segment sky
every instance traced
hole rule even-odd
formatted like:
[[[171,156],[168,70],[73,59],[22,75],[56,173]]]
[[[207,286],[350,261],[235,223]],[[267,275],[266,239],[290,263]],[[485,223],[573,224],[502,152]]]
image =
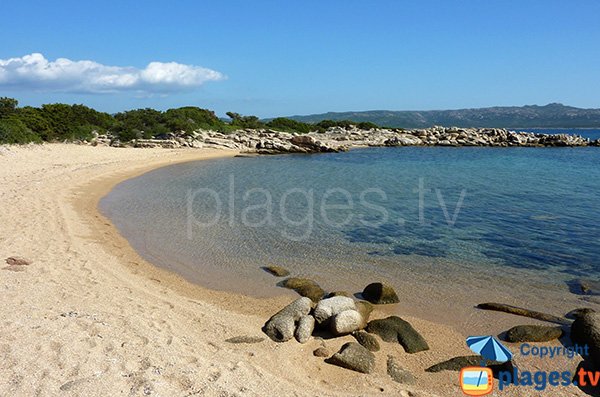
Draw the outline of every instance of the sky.
[[[34,1],[3,1],[0,28],[0,96],[16,97],[22,106],[58,102],[83,104],[112,113],[130,109],[149,107],[160,109],[191,105],[215,110],[220,116],[229,111],[268,117],[340,111],[377,110],[425,110],[560,103],[587,108],[600,108],[600,2],[595,0],[556,1],[552,0],[403,1],[399,0],[207,1],[111,1]]]

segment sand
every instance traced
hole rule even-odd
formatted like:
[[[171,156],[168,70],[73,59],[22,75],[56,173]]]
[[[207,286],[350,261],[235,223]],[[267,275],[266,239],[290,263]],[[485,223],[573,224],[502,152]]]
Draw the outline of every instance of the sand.
[[[304,345],[292,341],[282,344],[271,341],[260,330],[267,318],[296,297],[287,290],[275,298],[259,299],[206,289],[145,263],[97,210],[97,201],[118,182],[158,167],[178,162],[236,155],[234,151],[112,148],[59,144],[46,144],[20,147],[0,147],[0,287],[2,294],[0,305],[0,395],[27,396],[39,395],[108,396],[118,395],[193,396],[344,396],[390,395],[397,396],[461,395],[457,372],[425,373],[424,368],[458,355],[469,355],[463,335],[452,327],[406,316],[430,343],[431,351],[411,355],[404,353],[400,346],[383,343],[383,350],[377,353],[376,373],[365,375],[336,367],[311,354],[317,347],[326,346],[332,353],[353,337],[320,340],[314,338]],[[396,383],[385,373],[386,358],[390,353],[417,377],[417,384],[412,386]],[[16,268],[4,264],[4,258],[15,255],[31,259],[31,265]],[[224,340],[235,336],[265,337],[262,342],[249,344],[231,344]],[[585,395],[576,387],[550,389],[545,395]],[[541,395],[533,389],[515,389],[493,395]],[[384,317],[385,312],[375,312],[372,317]],[[536,363],[532,367],[544,368],[545,362]],[[573,365],[571,361],[559,365]]]

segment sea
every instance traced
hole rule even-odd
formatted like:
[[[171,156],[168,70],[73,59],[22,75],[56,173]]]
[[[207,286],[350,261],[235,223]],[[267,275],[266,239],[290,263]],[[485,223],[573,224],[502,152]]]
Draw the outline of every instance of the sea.
[[[161,168],[121,183],[99,202],[99,208],[144,259],[205,287],[261,297],[284,293],[277,279],[260,269],[272,263],[288,268],[293,275],[314,279],[328,291],[343,290],[358,294],[371,281],[385,281],[395,286],[401,297],[401,311],[464,328],[489,321],[488,317],[476,318],[472,311],[477,302],[493,300],[563,314],[575,307],[598,304],[579,294],[576,279],[600,279],[600,148],[395,147],[358,149],[343,153],[230,158],[184,163]],[[578,134],[591,139],[600,139],[600,130],[528,130],[533,132]]]

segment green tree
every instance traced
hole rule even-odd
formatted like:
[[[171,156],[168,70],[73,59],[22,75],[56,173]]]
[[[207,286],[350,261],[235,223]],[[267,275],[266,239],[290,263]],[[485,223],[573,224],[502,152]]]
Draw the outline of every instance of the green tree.
[[[31,142],[40,142],[41,138],[32,131],[22,122],[15,118],[9,117],[5,117],[0,120],[0,143],[17,144],[23,144]]]
[[[0,118],[8,117],[16,111],[18,104],[18,100],[12,98],[4,97],[0,97]]]

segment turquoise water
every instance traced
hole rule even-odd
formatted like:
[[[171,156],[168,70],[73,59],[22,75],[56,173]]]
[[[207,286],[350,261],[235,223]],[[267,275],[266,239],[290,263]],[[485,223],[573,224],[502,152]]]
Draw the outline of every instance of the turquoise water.
[[[336,278],[343,287],[358,289],[370,278],[410,283],[410,287],[453,284],[459,291],[468,278],[501,279],[507,296],[516,296],[517,283],[526,295],[532,285],[569,292],[564,282],[577,277],[600,276],[600,148],[461,148],[405,147],[362,149],[336,154],[236,158],[181,164],[159,169],[122,183],[100,202],[100,207],[140,254],[155,264],[174,270],[191,280],[210,287],[254,293],[275,283],[256,268],[273,262],[324,282]],[[330,282],[329,289],[340,288]]]

